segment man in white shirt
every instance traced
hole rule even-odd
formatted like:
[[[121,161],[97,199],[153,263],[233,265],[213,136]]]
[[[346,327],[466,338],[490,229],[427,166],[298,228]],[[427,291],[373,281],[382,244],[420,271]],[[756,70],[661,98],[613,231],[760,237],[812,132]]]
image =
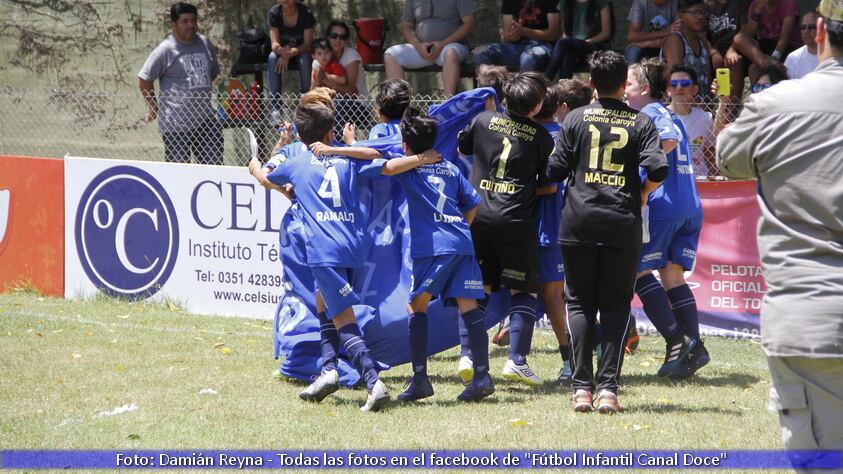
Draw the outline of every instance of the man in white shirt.
[[[815,69],[818,64],[816,36],[817,13],[814,11],[808,11],[802,17],[800,25],[801,36],[804,45],[789,54],[784,63],[790,79],[797,79],[802,77]]]

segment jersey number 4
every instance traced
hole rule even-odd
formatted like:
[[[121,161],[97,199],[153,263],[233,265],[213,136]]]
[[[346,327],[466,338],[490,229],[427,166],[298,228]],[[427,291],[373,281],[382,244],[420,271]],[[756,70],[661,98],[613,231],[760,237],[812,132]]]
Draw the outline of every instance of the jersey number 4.
[[[341,196],[339,187],[339,183],[337,171],[335,167],[331,167],[326,169],[322,184],[317,192],[318,196],[327,200],[331,200],[332,206],[336,208],[341,207]]]
[[[618,164],[612,162],[612,154],[615,149],[621,149],[627,145],[629,136],[626,129],[619,127],[611,127],[610,134],[619,136],[619,138],[608,143],[603,147],[602,160],[602,167],[599,161],[600,156],[600,143],[601,133],[599,129],[593,125],[589,125],[589,130],[591,138],[589,161],[589,168],[606,172],[618,172],[623,170],[624,166],[622,163]]]

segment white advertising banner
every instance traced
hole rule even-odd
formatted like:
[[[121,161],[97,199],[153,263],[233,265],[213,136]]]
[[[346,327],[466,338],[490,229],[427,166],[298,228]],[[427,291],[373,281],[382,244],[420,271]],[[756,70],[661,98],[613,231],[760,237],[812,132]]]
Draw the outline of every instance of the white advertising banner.
[[[98,291],[120,298],[169,300],[194,313],[265,318],[271,318],[282,289],[282,275],[279,257],[279,232],[282,218],[291,203],[280,193],[263,189],[244,167],[213,166],[68,157],[65,161],[65,297],[72,298],[93,296]]]

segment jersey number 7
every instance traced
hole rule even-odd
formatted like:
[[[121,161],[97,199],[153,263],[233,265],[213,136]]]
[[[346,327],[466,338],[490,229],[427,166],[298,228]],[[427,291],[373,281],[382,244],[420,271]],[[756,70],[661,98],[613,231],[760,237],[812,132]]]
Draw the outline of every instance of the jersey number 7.
[[[589,161],[589,169],[602,170],[608,172],[616,172],[623,171],[624,167],[623,163],[617,164],[612,162],[612,154],[615,149],[621,149],[627,145],[629,136],[626,129],[619,127],[611,127],[610,134],[619,136],[618,139],[607,143],[603,148],[602,159],[602,167],[599,161],[601,131],[590,123],[589,130],[591,137]]]

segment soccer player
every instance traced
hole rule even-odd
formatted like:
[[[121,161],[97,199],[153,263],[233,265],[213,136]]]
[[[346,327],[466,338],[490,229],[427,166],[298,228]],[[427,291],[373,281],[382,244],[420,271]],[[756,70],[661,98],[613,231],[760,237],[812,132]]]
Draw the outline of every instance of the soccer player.
[[[355,319],[352,305],[360,303],[360,299],[351,286],[354,271],[362,264],[363,232],[362,213],[359,206],[356,187],[359,172],[365,173],[364,162],[341,156],[316,157],[308,150],[302,150],[306,156],[283,160],[266,178],[278,186],[293,185],[302,218],[311,234],[311,238],[306,243],[307,260],[311,268],[319,293],[317,297],[317,311],[325,309],[317,315],[323,330],[333,325],[337,331],[322,331],[324,355],[327,345],[337,354],[340,342],[367,385],[368,394],[366,403],[361,407],[361,411],[376,411],[384,407],[389,399],[388,390],[379,377]],[[332,138],[333,112],[326,107],[314,104],[301,107],[296,111],[295,124],[301,141],[307,146],[315,142],[330,142]],[[302,395],[306,399],[319,402],[338,388],[338,372],[329,366]]]
[[[662,186],[651,195],[648,202],[649,214],[649,241],[643,245],[635,289],[650,320],[665,339],[666,347],[664,362],[657,375],[678,379],[690,377],[694,372],[708,363],[711,358],[700,339],[697,309],[694,296],[684,278],[684,272],[693,269],[703,219],[701,203],[698,195],[687,133],[680,118],[660,102],[666,92],[668,76],[665,64],[656,58],[630,66],[628,75],[627,96],[629,105],[652,118],[658,131],[662,150],[667,156],[670,171]],[[652,274],[653,270],[658,270],[661,282]]]
[[[622,55],[613,51],[599,51],[589,58],[590,84],[597,92],[598,100],[590,105],[573,110],[566,116],[547,169],[548,177],[553,181],[567,180],[559,237],[565,267],[568,320],[573,360],[573,411],[591,412],[596,381],[598,412],[611,414],[621,410],[617,395],[624,354],[624,343],[629,320],[636,268],[642,240],[641,207],[649,195],[667,175],[667,161],[659,148],[658,135],[651,120],[622,103],[626,84],[627,64]],[[601,318],[603,352],[595,379],[592,362],[593,334],[598,310]],[[639,165],[647,171],[647,179],[642,183],[639,174]]]
[[[372,127],[368,136],[369,140],[391,136],[399,133],[400,123],[404,113],[410,104],[413,91],[412,86],[404,80],[398,79],[389,79],[378,84],[378,92],[375,99],[376,110],[379,123]],[[343,131],[343,141],[350,146],[355,143],[355,127],[350,122]]]
[[[464,155],[474,155],[470,180],[481,196],[481,203],[471,229],[475,252],[481,268],[486,296],[505,285],[512,293],[510,314],[510,351],[502,373],[505,378],[533,386],[541,384],[542,380],[531,370],[527,362],[535,320],[537,281],[538,238],[536,228],[536,190],[543,185],[545,168],[553,143],[549,133],[540,125],[531,119],[540,109],[546,93],[547,83],[543,75],[533,72],[523,72],[511,76],[503,86],[504,112],[486,111],[479,114],[467,129],[459,134],[459,152]]]

